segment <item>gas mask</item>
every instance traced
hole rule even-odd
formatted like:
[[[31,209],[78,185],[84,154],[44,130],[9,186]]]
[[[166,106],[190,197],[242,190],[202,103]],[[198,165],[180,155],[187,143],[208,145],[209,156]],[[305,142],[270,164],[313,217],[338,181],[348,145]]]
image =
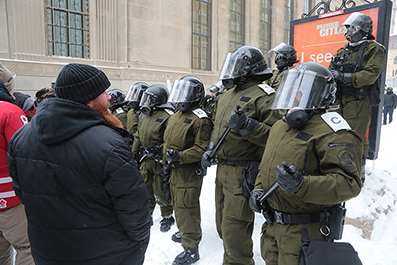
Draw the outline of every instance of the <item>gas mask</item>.
[[[308,113],[302,108],[298,107],[294,107],[287,112],[285,116],[286,121],[289,127],[294,129],[301,130],[306,124],[309,119],[310,118]]]
[[[180,102],[176,104],[178,106],[176,106],[178,110],[182,110],[180,111],[185,112],[188,110],[189,110],[189,109],[191,105],[191,103],[187,102]]]
[[[145,105],[143,106],[142,106],[140,110],[141,110],[141,113],[145,115],[149,115],[151,111],[151,108],[149,106]]]
[[[230,89],[236,85],[240,85],[245,83],[247,79],[245,76],[241,76],[243,77],[239,77],[232,79],[224,79],[222,80],[222,84],[225,88],[226,89]]]
[[[283,70],[284,68],[288,66],[288,63],[286,59],[282,54],[278,54],[276,57],[275,62],[276,66],[279,70]]]
[[[359,29],[354,26],[349,26],[346,31],[345,36],[348,41],[352,43],[355,43],[361,40],[365,37],[362,30]]]

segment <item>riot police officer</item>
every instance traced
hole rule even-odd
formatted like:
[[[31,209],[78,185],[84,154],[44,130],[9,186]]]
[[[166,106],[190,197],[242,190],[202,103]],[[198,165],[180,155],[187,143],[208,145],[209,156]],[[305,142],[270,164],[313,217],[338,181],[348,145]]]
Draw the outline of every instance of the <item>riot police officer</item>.
[[[201,157],[209,143],[211,133],[213,128],[213,124],[204,111],[199,107],[204,97],[204,85],[199,79],[193,76],[186,76],[174,82],[170,95],[169,100],[178,110],[175,114],[170,117],[164,135],[164,156],[171,167],[170,172],[169,184],[172,203],[175,213],[176,223],[181,235],[181,241],[184,251],[177,255],[172,265],[184,265],[195,263],[199,258],[199,251],[198,247],[202,237],[201,223],[200,202],[199,198],[205,173],[200,165]]]
[[[216,154],[217,161],[216,186],[215,196],[216,202],[216,220],[217,232],[223,241],[224,251],[223,265],[235,264],[248,265],[254,264],[252,235],[254,220],[254,213],[249,209],[248,199],[250,195],[250,191],[253,187],[258,167],[270,128],[280,118],[270,109],[276,91],[268,86],[258,86],[272,76],[272,71],[268,66],[262,52],[254,46],[241,46],[232,53],[228,53],[219,77],[226,89],[218,99],[215,107],[214,128],[211,138],[211,142],[207,151],[202,158],[202,164],[208,167],[213,163],[212,151],[225,131],[231,129],[220,146]]]
[[[287,70],[291,67],[296,63],[300,61],[297,60],[296,50],[292,46],[282,42],[268,52],[268,56],[271,60],[275,62],[277,70],[273,70],[273,75],[270,79],[266,80],[266,84],[267,84],[276,90],[280,82],[283,71]]]
[[[250,206],[256,212],[263,212],[266,220],[262,227],[261,246],[262,257],[268,265],[298,265],[298,250],[302,243],[301,229],[305,229],[311,239],[322,240],[330,240],[339,231],[329,228],[334,226],[326,220],[333,219],[325,213],[335,205],[359,195],[362,186],[360,176],[362,145],[360,136],[355,132],[351,130],[347,122],[337,112],[326,112],[333,109],[332,104],[335,100],[336,86],[331,73],[326,67],[316,63],[309,62],[301,64],[286,72],[280,83],[272,108],[289,110],[284,118],[274,124],[269,135],[260,166],[254,189],[251,193]],[[263,201],[263,195],[275,183],[280,186]],[[331,231],[331,235],[326,236]]]
[[[215,105],[215,103],[217,100],[219,95],[223,93],[224,89],[225,89],[221,81],[219,81],[209,88],[211,89],[208,90],[210,91],[210,95],[206,95],[204,99],[203,106],[204,110],[208,116],[208,117],[212,119]]]
[[[116,116],[122,123],[124,128],[126,128],[127,118],[127,113],[124,108],[127,102],[125,100],[125,94],[119,89],[113,89],[107,92],[109,94],[111,98],[109,101],[110,104],[109,107],[111,114]]]
[[[127,113],[127,122],[126,129],[132,133],[134,135],[137,131],[138,123],[138,119],[140,112],[139,106],[140,102],[141,99],[144,92],[149,87],[147,83],[139,82],[134,84],[134,85],[130,87],[125,100],[128,102],[127,105],[129,109]]]
[[[342,48],[337,51],[333,58],[329,67],[337,83],[337,98],[335,104],[339,104],[340,108],[337,110],[347,121],[352,128],[360,134],[362,138],[366,139],[366,133],[371,121],[371,105],[378,105],[380,94],[378,79],[382,71],[386,58],[386,50],[382,45],[373,40],[376,38],[372,35],[373,24],[372,20],[369,16],[359,12],[354,12],[346,19],[338,29],[340,33],[344,35],[349,42]],[[368,142],[364,140],[363,145],[362,181],[365,181],[365,160],[368,155]]]
[[[150,204],[149,205],[152,214],[157,203],[160,207],[162,219],[160,222],[160,231],[165,232],[169,231],[175,221],[172,215],[173,208],[170,202],[166,199],[164,194],[161,189],[161,177],[160,175],[163,164],[162,157],[162,151],[164,140],[164,134],[169,117],[173,114],[173,107],[167,102],[169,94],[167,89],[162,85],[157,84],[148,87],[142,96],[140,103],[142,113],[139,120],[137,131],[135,135],[132,150],[134,157],[140,165],[140,169],[149,193]],[[139,155],[140,150],[144,150]]]

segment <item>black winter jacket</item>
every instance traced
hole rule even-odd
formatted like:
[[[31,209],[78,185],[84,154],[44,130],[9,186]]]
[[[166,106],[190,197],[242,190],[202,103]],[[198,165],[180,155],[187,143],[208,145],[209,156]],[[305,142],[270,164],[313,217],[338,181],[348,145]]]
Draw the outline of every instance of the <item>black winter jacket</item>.
[[[148,192],[142,177],[135,164],[129,147],[119,133],[117,128],[110,125],[93,109],[85,105],[68,100],[57,98],[51,98],[42,102],[31,122],[16,132],[9,144],[8,165],[16,194],[25,206],[28,220],[28,229],[32,252],[36,264],[102,264],[142,264],[149,239],[151,223]]]
[[[384,106],[387,107],[391,107],[396,108],[397,104],[397,95],[395,94],[391,91],[387,92],[384,96]]]

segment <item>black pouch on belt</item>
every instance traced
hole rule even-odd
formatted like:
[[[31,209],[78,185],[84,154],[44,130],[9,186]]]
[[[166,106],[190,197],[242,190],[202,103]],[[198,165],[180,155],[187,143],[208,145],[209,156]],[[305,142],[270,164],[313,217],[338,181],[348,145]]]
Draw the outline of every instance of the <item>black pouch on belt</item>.
[[[242,193],[246,198],[250,198],[250,193],[253,189],[255,184],[256,178],[258,174],[259,170],[258,168],[260,163],[259,161],[249,161],[245,166],[243,170],[243,181],[241,189]]]

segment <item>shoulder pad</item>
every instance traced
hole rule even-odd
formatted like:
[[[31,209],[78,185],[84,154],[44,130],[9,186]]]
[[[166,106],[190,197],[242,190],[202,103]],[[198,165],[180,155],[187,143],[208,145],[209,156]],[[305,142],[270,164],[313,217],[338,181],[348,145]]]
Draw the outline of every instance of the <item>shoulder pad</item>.
[[[371,42],[374,43],[378,44],[380,46],[384,49],[385,49],[384,45],[374,40],[372,40],[368,42],[371,43]]]
[[[266,93],[269,95],[270,95],[276,92],[275,89],[274,89],[268,85],[266,84],[259,84],[258,86]]]
[[[203,110],[199,108],[196,109],[192,111],[197,117],[202,118],[208,118],[208,117],[204,110]]]
[[[121,107],[120,107],[116,109],[117,114],[120,114],[125,112],[123,108]]]
[[[170,109],[165,109],[163,110],[169,114],[169,115],[173,115],[174,113],[174,111]]]
[[[351,130],[351,128],[347,121],[339,114],[336,112],[329,112],[322,114],[321,117],[330,127],[335,132],[339,131],[340,130]]]

